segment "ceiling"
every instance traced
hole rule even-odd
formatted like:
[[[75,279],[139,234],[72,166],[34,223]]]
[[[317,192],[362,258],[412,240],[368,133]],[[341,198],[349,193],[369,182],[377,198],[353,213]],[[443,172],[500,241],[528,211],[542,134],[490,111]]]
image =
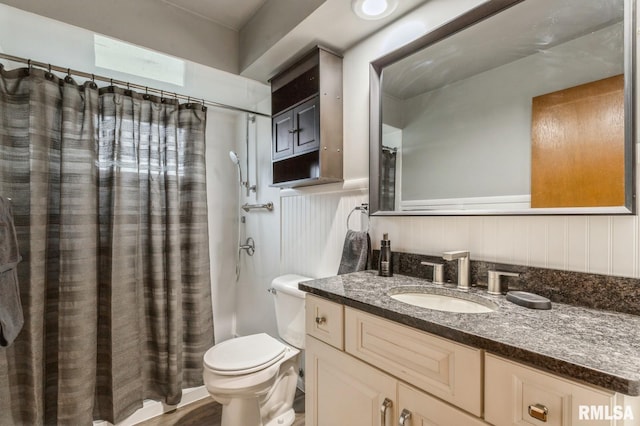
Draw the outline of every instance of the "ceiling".
[[[245,25],[263,5],[268,0],[211,0],[207,1],[199,0],[159,0],[177,7],[218,24],[239,32]]]
[[[357,43],[429,0],[402,0],[392,15],[376,21],[359,19],[351,10],[351,0],[108,0],[57,0],[53,1],[31,0],[0,0],[4,4],[83,28],[104,35],[255,80],[265,82],[308,49],[319,44],[341,54]]]

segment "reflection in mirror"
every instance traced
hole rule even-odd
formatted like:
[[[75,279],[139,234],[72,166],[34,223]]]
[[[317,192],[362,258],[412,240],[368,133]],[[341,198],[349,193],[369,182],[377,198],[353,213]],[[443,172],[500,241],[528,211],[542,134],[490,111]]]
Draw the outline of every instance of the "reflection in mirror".
[[[488,2],[405,47],[372,63],[371,124],[371,211],[416,214],[480,214],[631,213],[633,209],[633,160],[632,91],[631,0],[527,0]]]

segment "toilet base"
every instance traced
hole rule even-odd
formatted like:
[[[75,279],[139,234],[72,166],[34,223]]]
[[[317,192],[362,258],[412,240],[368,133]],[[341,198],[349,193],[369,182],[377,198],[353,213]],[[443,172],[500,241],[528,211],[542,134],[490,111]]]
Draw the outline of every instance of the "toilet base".
[[[228,426],[236,426],[261,425],[260,410],[258,404],[258,399],[254,398],[240,399],[242,398],[232,398],[227,404],[223,405],[221,421],[221,425]]]
[[[205,368],[203,375],[205,385],[211,396],[222,405],[221,426],[291,426],[295,420],[295,413],[292,407],[297,385],[299,350],[287,346],[285,357],[277,363],[264,370],[241,376],[219,375]]]
[[[295,413],[293,409],[291,409],[268,422],[265,426],[290,426],[294,423],[295,419]]]

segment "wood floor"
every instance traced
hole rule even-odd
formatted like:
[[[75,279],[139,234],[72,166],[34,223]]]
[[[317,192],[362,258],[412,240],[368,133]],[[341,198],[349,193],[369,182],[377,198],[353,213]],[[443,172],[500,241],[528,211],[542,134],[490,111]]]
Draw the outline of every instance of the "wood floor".
[[[210,398],[206,398],[180,408],[174,411],[138,424],[138,426],[172,426],[176,425],[185,426],[220,426],[221,412],[221,405]],[[296,413],[296,419],[292,426],[304,426],[304,394],[298,389],[294,403],[294,409]]]

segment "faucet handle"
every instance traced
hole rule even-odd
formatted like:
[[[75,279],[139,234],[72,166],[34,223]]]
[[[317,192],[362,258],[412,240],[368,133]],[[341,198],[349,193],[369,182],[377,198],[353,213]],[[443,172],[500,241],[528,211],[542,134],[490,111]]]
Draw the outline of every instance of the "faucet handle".
[[[421,265],[430,266],[434,267],[433,268],[433,272],[432,283],[435,284],[444,284],[444,265],[440,263],[439,263],[423,261],[422,260]]]
[[[518,277],[519,273],[508,272],[504,271],[500,271],[488,270],[488,294],[499,295],[502,293],[502,288],[500,278],[502,276]]]

